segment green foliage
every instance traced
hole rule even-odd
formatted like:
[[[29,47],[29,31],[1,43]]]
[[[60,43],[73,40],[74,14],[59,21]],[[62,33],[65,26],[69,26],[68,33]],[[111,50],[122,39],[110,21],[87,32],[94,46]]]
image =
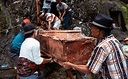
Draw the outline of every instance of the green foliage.
[[[7,28],[6,25],[7,23],[5,17],[1,8],[1,5],[0,8],[0,33],[1,33],[5,32],[3,30]]]
[[[127,25],[128,23],[128,4],[126,5],[124,5],[121,7],[123,12],[126,23]]]

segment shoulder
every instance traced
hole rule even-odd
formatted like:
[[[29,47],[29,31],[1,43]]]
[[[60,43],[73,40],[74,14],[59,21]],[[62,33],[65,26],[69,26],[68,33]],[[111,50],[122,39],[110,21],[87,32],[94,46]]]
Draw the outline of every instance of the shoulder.
[[[105,51],[108,52],[112,52],[114,50],[112,50],[114,45],[118,45],[114,43],[116,43],[116,39],[107,38],[105,39],[96,46],[100,48],[101,48]]]
[[[69,6],[64,2],[61,2],[62,4],[63,5]]]
[[[34,38],[26,38],[24,42],[25,43],[29,45],[39,45],[40,44],[39,41]]]

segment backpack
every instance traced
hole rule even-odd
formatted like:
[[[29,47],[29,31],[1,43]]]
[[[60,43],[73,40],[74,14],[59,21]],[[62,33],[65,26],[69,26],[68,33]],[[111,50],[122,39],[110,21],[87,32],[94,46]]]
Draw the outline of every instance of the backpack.
[[[17,72],[19,76],[25,77],[29,76],[33,74],[37,71],[38,67],[35,63],[27,59],[28,58],[19,57],[17,65]]]

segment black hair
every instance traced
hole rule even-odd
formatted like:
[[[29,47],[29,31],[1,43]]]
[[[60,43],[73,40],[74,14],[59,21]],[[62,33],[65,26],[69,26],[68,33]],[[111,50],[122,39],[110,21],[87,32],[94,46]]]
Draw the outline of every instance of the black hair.
[[[110,35],[113,28],[106,28],[98,27],[99,29],[104,31],[104,36],[106,37]]]
[[[30,37],[34,34],[34,29],[31,33],[25,34],[25,38],[29,38]]]

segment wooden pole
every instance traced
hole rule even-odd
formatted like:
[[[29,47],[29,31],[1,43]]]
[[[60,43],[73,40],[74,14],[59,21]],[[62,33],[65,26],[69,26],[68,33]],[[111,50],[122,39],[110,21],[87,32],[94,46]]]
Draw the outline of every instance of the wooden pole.
[[[39,0],[36,0],[36,8],[37,20],[37,25],[39,22],[39,16],[38,18],[39,12]]]

